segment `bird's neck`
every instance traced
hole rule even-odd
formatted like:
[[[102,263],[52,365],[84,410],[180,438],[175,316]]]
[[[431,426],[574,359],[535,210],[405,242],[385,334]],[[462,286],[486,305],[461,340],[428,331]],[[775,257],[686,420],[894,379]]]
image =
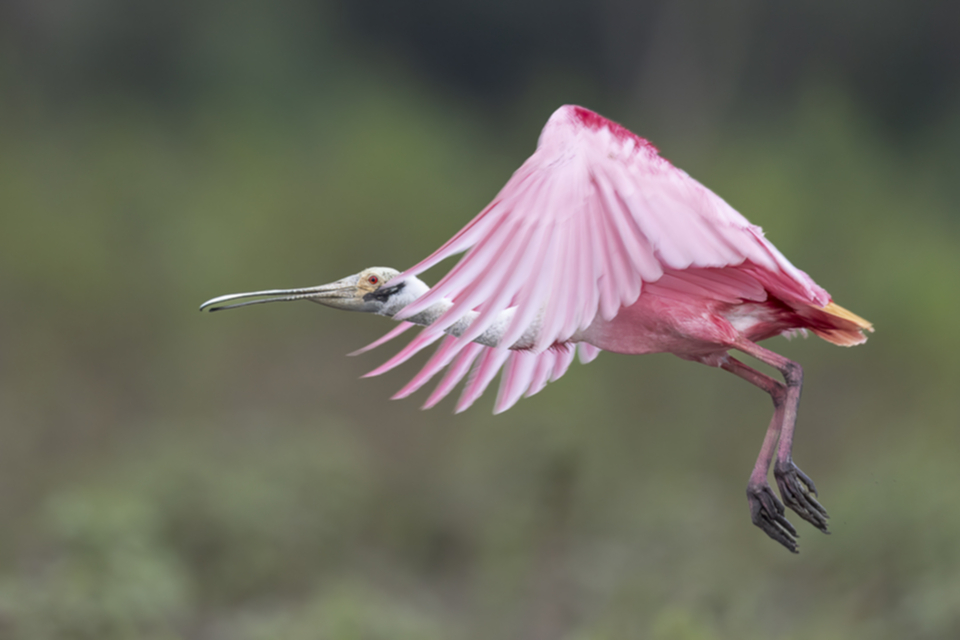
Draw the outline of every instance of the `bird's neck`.
[[[509,308],[500,313],[494,322],[479,336],[472,341],[486,346],[493,347],[499,346],[502,337],[506,332],[514,315],[515,309]],[[440,319],[442,315],[452,308],[453,304],[451,300],[444,298],[435,304],[414,315],[404,319],[404,321],[424,326],[428,326]],[[480,313],[471,311],[444,331],[446,333],[459,337],[464,334]],[[536,332],[539,327],[539,321],[525,331],[517,341],[510,345],[511,349],[533,348],[536,338]],[[424,284],[421,291],[419,287],[415,287],[416,295],[401,305],[390,305],[379,313],[392,318],[403,308],[427,292],[429,288]]]
[[[511,308],[501,312],[494,323],[473,341],[480,344],[491,347],[499,346],[501,339],[507,328],[515,310]],[[425,326],[431,325],[453,306],[452,300],[445,299],[419,313],[406,319],[410,322]],[[462,336],[479,314],[475,311],[470,311],[462,318],[448,328],[445,332],[458,337]],[[510,347],[514,349],[531,347],[533,340],[524,341],[525,335]]]

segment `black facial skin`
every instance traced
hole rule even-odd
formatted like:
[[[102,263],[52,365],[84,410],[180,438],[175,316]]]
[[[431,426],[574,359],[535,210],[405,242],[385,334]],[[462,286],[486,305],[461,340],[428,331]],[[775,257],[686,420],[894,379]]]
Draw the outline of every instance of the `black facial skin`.
[[[363,301],[368,302],[375,301],[384,302],[396,293],[402,290],[407,283],[402,282],[394,286],[387,286],[381,287],[375,291],[368,293],[363,296]]]

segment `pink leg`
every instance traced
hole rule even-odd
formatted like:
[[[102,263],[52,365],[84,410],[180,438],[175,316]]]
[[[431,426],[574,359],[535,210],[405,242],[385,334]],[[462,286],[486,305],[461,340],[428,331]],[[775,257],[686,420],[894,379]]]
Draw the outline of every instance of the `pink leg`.
[[[737,349],[777,369],[785,377],[785,396],[782,403],[782,415],[774,474],[784,503],[804,519],[825,533],[829,533],[827,529],[827,512],[816,499],[817,492],[813,481],[792,462],[792,445],[803,378],[802,368],[799,364],[748,341],[744,341],[736,345]],[[768,446],[765,439],[764,447]]]
[[[784,385],[729,356],[719,365],[725,370],[735,374],[767,392],[771,396],[775,409],[773,416],[764,438],[760,453],[749,479],[746,491],[753,523],[775,540],[792,552],[797,553],[796,531],[792,524],[784,517],[784,506],[774,493],[767,480],[770,464],[773,457],[783,421],[786,390]]]

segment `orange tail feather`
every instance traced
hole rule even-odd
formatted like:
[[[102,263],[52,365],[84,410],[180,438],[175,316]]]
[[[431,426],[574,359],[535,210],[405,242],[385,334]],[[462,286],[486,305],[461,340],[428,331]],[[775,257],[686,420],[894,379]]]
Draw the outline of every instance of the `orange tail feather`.
[[[811,321],[809,329],[824,340],[840,346],[852,346],[864,343],[867,339],[865,331],[874,332],[872,323],[830,301],[824,308],[810,307],[802,314]]]

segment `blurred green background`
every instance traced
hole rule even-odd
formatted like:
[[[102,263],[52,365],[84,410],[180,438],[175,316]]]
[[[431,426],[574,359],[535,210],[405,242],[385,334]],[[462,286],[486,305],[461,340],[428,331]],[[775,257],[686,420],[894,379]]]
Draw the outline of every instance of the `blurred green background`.
[[[960,638],[960,371],[960,179],[960,4],[947,0],[920,2],[631,2],[300,0],[257,2],[98,0],[79,2],[7,0],[0,7],[0,637],[15,639],[477,639]],[[409,365],[377,379],[357,380],[397,347],[352,359],[342,356],[390,329],[390,322],[304,304],[261,307],[207,317],[196,312],[200,301],[228,292],[325,283],[376,264],[406,269],[438,246],[484,206],[533,149],[542,123],[561,103],[583,103],[654,141],[666,156],[728,200],[845,306],[876,323],[869,343],[847,351],[814,338],[766,344],[803,364],[807,375],[794,458],[815,479],[833,519],[829,538],[799,520],[802,554],[792,556],[751,525],[743,490],[770,415],[769,399],[737,378],[665,355],[640,358],[603,354],[502,416],[492,417],[493,392],[465,414],[452,416],[452,399],[430,412],[387,398],[416,371]]]

